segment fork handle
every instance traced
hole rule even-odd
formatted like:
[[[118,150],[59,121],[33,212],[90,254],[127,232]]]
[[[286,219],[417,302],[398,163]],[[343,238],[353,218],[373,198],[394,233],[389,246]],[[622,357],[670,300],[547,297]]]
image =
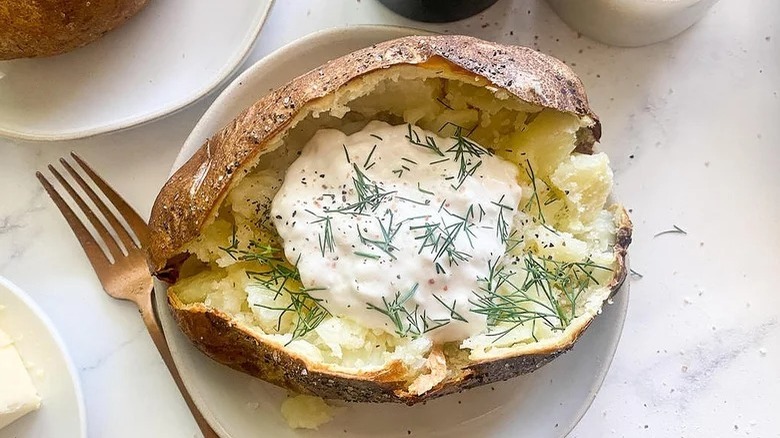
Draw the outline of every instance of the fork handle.
[[[211,427],[195,404],[183,382],[179,373],[174,363],[171,353],[155,314],[152,302],[154,291],[152,293],[144,294],[137,304],[143,320],[150,335],[188,407],[205,438],[220,438],[217,434]]]

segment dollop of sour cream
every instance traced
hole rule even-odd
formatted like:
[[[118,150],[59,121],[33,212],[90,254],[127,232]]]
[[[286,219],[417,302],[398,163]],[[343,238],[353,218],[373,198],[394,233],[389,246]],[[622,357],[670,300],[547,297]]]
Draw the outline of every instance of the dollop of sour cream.
[[[462,136],[447,138],[411,125],[392,126],[375,120],[360,131],[349,136],[338,130],[324,129],[317,132],[303,148],[301,154],[287,170],[283,184],[273,200],[271,210],[275,226],[283,240],[286,258],[297,265],[304,288],[335,316],[349,318],[366,327],[404,336],[424,336],[437,343],[461,340],[486,330],[485,316],[470,311],[473,294],[504,255],[521,195],[517,167]]]

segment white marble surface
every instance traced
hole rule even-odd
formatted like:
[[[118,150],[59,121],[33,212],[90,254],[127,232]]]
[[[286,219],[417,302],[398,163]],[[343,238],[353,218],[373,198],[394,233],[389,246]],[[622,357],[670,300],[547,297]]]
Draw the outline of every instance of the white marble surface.
[[[431,26],[400,19],[371,0],[278,0],[248,63],[311,31],[345,24],[397,23],[533,46],[566,60],[581,76],[605,128],[601,148],[611,154],[618,196],[632,209],[636,230],[631,250],[633,267],[644,276],[634,282],[624,335],[604,385],[593,406],[572,434],[577,437],[634,436],[780,436],[780,296],[776,280],[780,267],[780,48],[780,2],[773,0],[722,0],[697,26],[672,41],[637,49],[611,48],[595,43],[566,28],[541,0],[502,0],[482,15],[454,24]],[[86,398],[90,437],[192,437],[198,432],[132,306],[106,297],[73,235],[34,178],[33,172],[74,149],[113,184],[145,216],[183,141],[214,95],[185,111],[158,122],[116,134],[56,144],[34,144],[0,138],[0,273],[22,287],[48,312],[69,347],[81,375]],[[652,237],[676,224],[688,233]]]

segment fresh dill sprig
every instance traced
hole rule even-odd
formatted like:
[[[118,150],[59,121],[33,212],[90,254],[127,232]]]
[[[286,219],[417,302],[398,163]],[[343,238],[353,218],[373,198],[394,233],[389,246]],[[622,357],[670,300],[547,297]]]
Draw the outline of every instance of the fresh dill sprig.
[[[496,230],[497,237],[499,237],[502,243],[506,243],[509,235],[509,231],[510,227],[504,216],[504,211],[507,210],[510,212],[514,211],[513,207],[506,205],[502,203],[504,199],[505,195],[502,195],[498,202],[491,201],[491,203],[499,208],[499,212],[497,217]]]
[[[424,223],[426,224],[411,226],[410,231],[415,231],[420,229],[424,230],[422,235],[416,236],[414,240],[423,240],[417,254],[421,254],[426,248],[431,247],[435,252],[438,248],[440,238],[441,226],[439,223]]]
[[[555,202],[560,200],[559,195],[552,190],[549,190],[547,194],[547,198],[544,203],[544,206],[547,206]]]
[[[395,331],[400,337],[404,337],[408,335],[411,329],[411,325],[407,319],[409,312],[404,305],[414,296],[420,284],[416,284],[408,291],[402,295],[398,292],[396,292],[394,299],[388,302],[386,298],[382,296],[383,308],[367,302],[367,308],[382,313],[390,319],[394,326]]]
[[[447,121],[441,126],[437,132],[440,133],[449,126],[453,127],[454,131],[454,135],[460,135],[466,128],[451,121]],[[470,136],[477,128],[480,125],[478,121],[472,128],[467,131],[466,137]]]
[[[680,234],[687,235],[687,232],[681,228],[676,225],[673,225],[673,228],[656,233],[653,237],[658,237],[665,234]]]
[[[537,180],[535,173],[529,159],[526,159],[527,166],[525,169],[526,173],[530,180],[532,185],[533,192],[526,205],[525,208],[530,215],[532,208],[535,204],[538,214],[537,212],[536,218],[540,223],[545,224],[546,222],[542,208],[542,203],[541,203],[537,186]]]
[[[481,157],[484,155],[490,155],[490,152],[462,135],[462,128],[458,126],[455,131],[454,137],[455,143],[445,152],[454,154],[454,159],[458,164],[458,183],[451,186],[458,190],[468,177],[474,175],[482,163]],[[472,164],[473,160],[477,162]]]
[[[423,142],[420,137],[418,133],[413,129],[411,124],[407,124],[408,129],[408,133],[405,137],[411,144],[426,148],[430,150],[443,158],[444,154],[438,146],[434,138],[430,136],[425,136],[425,141]]]
[[[458,215],[451,212],[445,208],[444,211],[451,216],[459,220],[455,224],[459,225],[460,229],[458,232],[465,231],[468,240],[471,248],[474,248],[472,237],[476,237],[472,230],[474,224],[472,220],[475,216],[474,209],[474,205],[470,205],[466,212],[465,216]]]
[[[393,170],[392,173],[396,174],[399,178],[402,176],[404,171],[410,171],[410,168],[407,166],[403,165],[402,164],[400,169]]]
[[[236,226],[234,223],[232,226],[231,244],[226,247],[217,247],[221,250],[225,252],[232,258],[235,260],[238,260],[237,254],[239,253],[237,236],[236,235]]]
[[[418,191],[433,196],[435,195],[435,193],[428,190],[423,189],[420,184],[420,182],[418,182],[417,185]]]
[[[450,212],[442,206],[445,212],[458,220],[450,224],[443,222],[427,223],[410,227],[410,231],[423,230],[422,234],[415,237],[415,240],[421,240],[422,242],[418,250],[418,254],[422,254],[422,252],[429,248],[434,256],[437,273],[443,273],[444,269],[437,261],[445,256],[451,266],[457,265],[461,262],[467,261],[471,258],[471,254],[456,248],[456,238],[464,231],[473,249],[472,237],[475,237],[472,228],[474,224],[471,220],[474,216],[474,206],[471,205],[464,216],[457,215]]]
[[[474,292],[476,299],[470,302],[473,306],[470,310],[477,314],[486,315],[488,328],[510,324],[508,328],[498,331],[490,331],[488,335],[495,336],[494,342],[498,341],[514,329],[525,323],[539,319],[543,320],[552,330],[562,330],[555,305],[551,303],[546,303],[532,296],[529,291],[514,284],[510,278],[515,274],[505,270],[503,266],[498,267],[499,259],[497,258],[494,262],[488,261],[488,276],[480,279],[481,284],[479,292]],[[505,293],[502,289],[508,289]]]
[[[276,292],[272,300],[276,301],[285,294],[291,302],[285,306],[274,306],[255,304],[259,307],[280,312],[277,322],[277,331],[281,330],[282,319],[288,313],[294,314],[292,336],[288,343],[305,335],[316,328],[326,317],[330,316],[329,311],[322,305],[321,300],[310,295],[311,291],[324,290],[323,288],[299,288],[301,280],[297,265],[291,265],[285,261],[277,261],[268,264],[268,269],[261,271],[246,271],[247,276],[251,279],[256,281],[266,289]],[[291,288],[289,283],[294,283]]]
[[[349,153],[348,154],[348,150],[345,143],[344,145],[343,143],[343,148],[347,162],[348,164],[352,164]]]
[[[445,301],[435,294],[432,294],[435,299],[447,309],[450,313],[450,318],[455,320],[468,323],[468,320],[455,310],[456,304],[457,306],[457,301],[453,301],[452,305],[448,305]]]
[[[413,199],[400,196],[395,196],[395,199],[410,202],[414,204],[421,205],[430,205],[430,201],[431,200],[427,199],[424,201],[418,201]]]
[[[374,260],[375,260],[382,258],[378,255],[370,253],[359,251],[354,251],[353,253],[358,256]]]
[[[323,229],[322,234],[318,235],[319,244],[322,256],[324,257],[326,252],[334,252],[335,248],[335,241],[332,229],[332,222],[331,224],[332,217],[329,215],[321,216],[306,208],[306,212],[317,218],[318,219],[308,223],[310,224],[323,224]]]
[[[391,196],[397,192],[393,191],[386,191],[375,182],[370,179],[357,165],[353,163],[353,168],[355,175],[352,179],[356,194],[358,198],[356,202],[337,209],[327,211],[327,212],[340,213],[362,214],[368,209],[374,211],[386,200]]]
[[[287,286],[289,282],[296,282],[301,283],[300,274],[295,266],[291,266],[285,262],[270,263],[266,270],[260,271],[246,271],[248,277],[256,281],[264,288],[275,292],[274,301],[281,295],[283,291],[288,290]]]
[[[278,262],[282,260],[281,255],[282,249],[271,245],[252,240],[248,244],[248,249],[242,252],[240,260],[245,261],[254,261],[265,264],[269,264],[273,262]]]
[[[518,233],[517,230],[513,230],[507,237],[505,243],[507,244],[506,248],[505,253],[510,253],[523,242],[523,236],[517,237]]]
[[[451,313],[452,317],[435,319],[428,316],[426,311],[419,312],[419,305],[415,305],[413,309],[409,310],[407,303],[417,292],[419,285],[416,283],[411,289],[402,295],[400,292],[396,292],[392,301],[388,301],[386,297],[382,297],[382,306],[377,306],[367,302],[367,309],[374,310],[379,312],[387,317],[392,323],[394,331],[398,336],[403,337],[411,336],[416,337],[447,325],[454,319],[466,321],[459,313],[454,310],[455,302],[451,307],[437,298]]]
[[[258,262],[264,265],[267,269],[260,271],[246,271],[247,276],[256,281],[265,288],[275,293],[273,300],[275,301],[284,294],[290,296],[290,304],[284,307],[257,305],[256,306],[281,312],[277,322],[277,331],[281,330],[281,323],[284,315],[292,311],[295,316],[291,341],[304,336],[331,314],[321,305],[320,300],[313,297],[308,293],[322,288],[299,289],[295,287],[288,287],[290,282],[300,284],[300,275],[296,265],[292,266],[282,258],[282,250],[267,244],[251,240],[246,250],[240,249],[234,225],[230,246],[219,248],[225,251],[236,260]]]
[[[546,229],[552,233],[556,235],[560,235],[558,231],[552,227],[551,227],[545,223],[541,223],[541,226]]]
[[[382,251],[394,260],[398,258],[391,252],[398,249],[391,243],[401,228],[402,224],[406,221],[402,221],[394,226],[394,215],[392,211],[388,209],[385,214],[389,216],[389,223],[385,224],[380,217],[376,217],[381,233],[381,239],[369,239],[363,235],[358,227],[358,233],[361,243],[372,246]]]
[[[451,321],[451,319],[439,318],[441,319],[436,319],[428,317],[426,311],[423,311],[420,317],[423,326],[421,334],[427,333],[431,331],[442,327],[448,325]],[[419,324],[415,328],[419,333]],[[416,314],[417,308],[415,308],[415,315],[414,320],[416,320]]]
[[[232,228],[231,243],[228,247],[217,247],[221,250],[225,252],[232,258],[237,261],[253,261],[265,264],[281,261],[281,257],[282,249],[268,244],[253,240],[250,240],[247,249],[239,249],[239,243],[236,234],[236,225],[234,224]]]
[[[295,315],[291,339],[287,344],[304,336],[315,329],[323,320],[331,315],[329,311],[323,306],[320,299],[311,296],[309,292],[322,289],[303,289],[295,291],[288,289],[284,289],[291,302],[286,307],[255,304],[255,306],[280,312],[277,322],[277,331],[280,331],[283,317],[290,312]]]
[[[452,187],[456,190],[460,189],[460,188],[467,178],[474,175],[476,172],[476,170],[481,166],[482,162],[481,160],[474,165],[470,167],[465,165],[465,161],[461,161],[461,165],[459,169],[458,181],[457,185],[451,184]]]
[[[480,291],[474,292],[475,300],[469,302],[474,306],[470,311],[487,316],[488,327],[501,326],[503,330],[489,333],[496,337],[495,342],[520,325],[538,320],[546,324],[553,331],[563,331],[576,316],[578,300],[584,291],[592,284],[599,284],[593,274],[596,270],[611,270],[610,268],[598,265],[589,259],[583,262],[560,262],[549,259],[536,257],[529,253],[523,257],[523,266],[526,276],[522,284],[512,281],[516,273],[506,270],[504,266],[498,266],[500,259],[488,262],[488,276],[480,279]]]
[[[374,163],[371,162],[371,159],[377,147],[376,143],[372,148],[363,165],[364,168],[367,169],[370,167],[369,164],[370,162],[372,166]]]

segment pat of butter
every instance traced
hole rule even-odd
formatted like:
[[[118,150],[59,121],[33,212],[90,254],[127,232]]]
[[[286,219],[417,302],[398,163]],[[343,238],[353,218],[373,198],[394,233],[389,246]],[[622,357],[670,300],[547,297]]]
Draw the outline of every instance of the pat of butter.
[[[0,430],[6,426],[21,417],[39,408],[42,403],[33,384],[26,368],[12,341],[7,334],[0,330]]]

